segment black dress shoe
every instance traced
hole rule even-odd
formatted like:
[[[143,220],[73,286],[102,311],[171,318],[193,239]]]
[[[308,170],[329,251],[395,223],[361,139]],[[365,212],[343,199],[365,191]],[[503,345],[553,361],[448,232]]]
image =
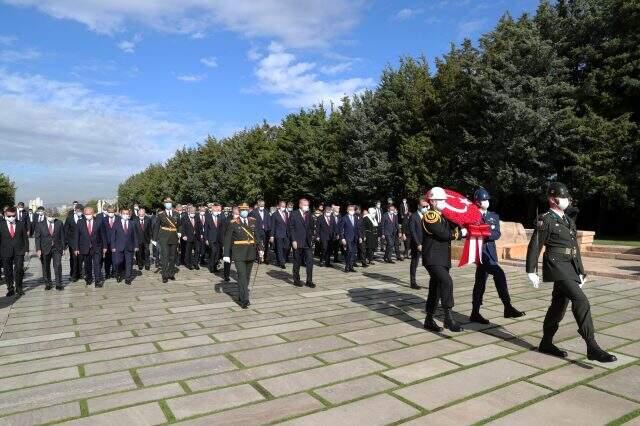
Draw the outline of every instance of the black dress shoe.
[[[527,314],[526,313],[522,311],[523,312],[516,310],[513,306],[509,305],[504,308],[504,318],[518,318],[523,316]]]
[[[149,271],[150,270],[150,266],[145,266],[145,270]]]
[[[491,322],[485,318],[478,312],[472,312],[472,313],[469,318],[470,322],[473,322],[483,324],[488,324]]]
[[[72,282],[77,282],[78,280],[79,279],[74,277],[69,280]]]
[[[248,303],[243,303],[240,305],[242,309],[248,309]]]
[[[11,297],[15,295],[15,291],[14,290],[10,290],[6,293],[6,297]]]
[[[131,285],[132,281],[130,280],[125,280],[125,284],[127,285]]]
[[[310,288],[314,288],[317,286],[312,282],[308,282],[307,281],[306,286]]]
[[[230,278],[228,277],[224,277],[224,281],[227,282],[231,281],[230,280]]]
[[[195,265],[194,268],[195,270],[199,270],[200,269],[199,265]]]
[[[398,261],[404,261],[404,257],[400,257],[399,259],[398,257]]]
[[[173,275],[169,277],[170,280],[175,281],[176,280],[175,275]]]
[[[285,264],[281,264],[280,267],[282,269],[286,269],[286,268]]]
[[[375,265],[377,264],[373,261],[371,261],[370,260],[369,265]]]
[[[63,291],[65,289],[63,285],[62,287],[61,283],[60,285],[56,285],[56,290],[61,291]]]
[[[119,283],[123,280],[122,279],[119,275],[116,279],[117,283]]]
[[[105,285],[101,282],[97,282],[95,285],[96,288],[101,288]]]
[[[345,268],[344,271],[344,273],[348,273],[352,271],[351,270],[347,268]]]
[[[595,340],[590,340],[592,341],[587,342],[587,357],[589,360],[596,361],[603,363],[615,362],[618,358],[614,355],[610,354],[598,346]]]
[[[165,277],[162,278],[162,283],[167,283],[168,281],[169,280]]]
[[[437,324],[434,320],[432,315],[428,315],[425,319],[423,327],[427,330],[435,332],[442,332],[443,328],[437,325]]]
[[[418,285],[414,283],[413,282],[410,286],[411,289],[420,289],[422,288]]]
[[[562,350],[550,342],[545,342],[541,341],[540,346],[539,344],[538,350],[540,353],[544,353],[553,356],[562,358],[566,358],[568,355],[567,351]]]
[[[45,291],[46,289],[47,291],[52,289],[53,288],[51,284],[47,284],[45,287]]]
[[[86,281],[85,279],[85,283],[87,287],[88,286],[92,285],[92,282],[90,281]]]
[[[294,286],[301,287],[303,287],[303,285],[300,280],[294,280]]]
[[[456,321],[453,318],[452,313],[450,309],[445,309],[444,314],[444,327],[448,329],[453,332],[460,332],[464,331],[463,327]]]

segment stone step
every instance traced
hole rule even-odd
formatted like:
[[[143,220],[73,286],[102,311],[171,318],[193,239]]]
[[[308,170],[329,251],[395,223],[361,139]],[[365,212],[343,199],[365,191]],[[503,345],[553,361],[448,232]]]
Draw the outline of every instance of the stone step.
[[[589,246],[587,246],[587,250],[591,252],[600,252],[621,254],[625,254],[640,255],[640,247],[629,246],[621,245],[600,245],[596,244]]]
[[[627,260],[636,261],[640,261],[640,254],[631,254],[611,252],[607,251],[608,252],[602,251],[596,251],[589,249],[582,252],[583,257],[591,257],[607,259]]]

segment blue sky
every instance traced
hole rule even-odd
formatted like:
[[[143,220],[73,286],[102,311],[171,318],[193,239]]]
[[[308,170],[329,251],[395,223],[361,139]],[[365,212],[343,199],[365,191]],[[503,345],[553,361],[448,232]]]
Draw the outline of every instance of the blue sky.
[[[482,33],[491,29],[506,10],[515,16],[535,10],[538,0],[409,0],[405,1],[319,0],[0,0],[0,172],[9,174],[18,186],[17,199],[26,201],[39,195],[48,203],[68,203],[74,199],[111,198],[124,178],[152,162],[166,160],[178,147],[195,145],[208,135],[220,138],[264,120],[277,124],[285,114],[321,101],[327,102],[375,86],[382,69],[388,64],[395,65],[401,55],[426,55],[430,62],[467,37],[475,41]]]

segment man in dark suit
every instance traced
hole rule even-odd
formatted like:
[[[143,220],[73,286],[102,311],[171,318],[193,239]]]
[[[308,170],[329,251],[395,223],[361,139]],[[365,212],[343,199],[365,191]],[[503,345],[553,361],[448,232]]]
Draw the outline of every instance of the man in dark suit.
[[[6,278],[7,290],[7,298],[16,294],[21,297],[24,293],[22,284],[24,272],[24,255],[29,252],[28,223],[25,221],[20,221],[16,219],[17,215],[17,210],[13,207],[9,207],[5,212],[4,220],[0,224],[0,256],[2,259],[3,267]]]
[[[212,213],[205,224],[205,240],[210,252],[208,264],[208,268],[211,273],[215,273],[218,272],[218,265],[219,261],[222,257],[222,246],[224,239],[226,220],[225,216],[222,213],[222,206],[218,203],[214,203],[212,209]]]
[[[29,209],[28,218],[29,216],[29,236],[32,237],[34,236],[35,228],[36,224],[40,221],[38,215],[40,213],[40,209],[42,209],[41,213],[42,217],[43,220],[44,218],[44,207],[40,207],[35,211],[37,212],[33,212],[32,209]]]
[[[206,242],[206,227],[210,217],[211,217],[211,213],[207,210],[207,206],[201,205],[198,209],[198,217],[200,226],[199,233],[200,237],[198,241],[196,241],[196,251],[198,256],[197,260],[196,260],[199,266],[204,266],[208,264],[208,258],[210,254],[210,251]]]
[[[453,318],[452,309],[454,305],[453,290],[453,282],[449,272],[451,265],[451,241],[460,239],[466,236],[466,229],[460,230],[455,224],[451,223],[440,213],[444,208],[447,197],[445,191],[439,187],[434,187],[428,192],[427,199],[431,208],[423,216],[423,225],[424,229],[422,243],[423,265],[427,270],[430,276],[428,295],[426,303],[426,316],[423,328],[440,333],[443,329],[437,325],[433,318],[439,299],[444,313],[444,326],[455,333],[464,330]]]
[[[314,233],[313,224],[314,222],[309,211],[309,201],[303,198],[299,202],[299,209],[293,212],[289,221],[289,232],[291,239],[294,252],[294,258],[293,273],[294,285],[301,287],[300,274],[300,266],[304,260],[306,268],[306,285],[312,288],[316,287],[312,280],[313,270],[313,241]]]
[[[55,278],[55,288],[58,290],[64,290],[62,283],[62,256],[66,245],[64,227],[63,223],[54,217],[51,211],[46,212],[46,220],[42,222],[37,222],[35,228],[35,244],[38,257],[41,257],[43,275],[45,282],[45,290],[51,290],[53,285],[51,277],[51,265],[52,261]]]
[[[28,233],[28,231],[31,223],[28,212],[24,207],[25,207],[24,202],[19,202],[17,205],[17,210],[16,221],[18,221],[22,222],[26,225]]]
[[[152,232],[151,217],[146,215],[146,209],[141,207],[138,210],[138,215],[134,220],[135,229],[137,233],[138,245],[138,250],[136,253],[136,260],[139,270],[145,269],[146,270],[150,270],[150,250],[149,248],[151,241]]]
[[[317,221],[317,226],[318,226],[316,238],[321,244],[321,257],[319,266],[324,266],[328,267],[331,266],[330,260],[334,248],[337,229],[337,224],[332,209],[327,207],[321,217]]]
[[[384,259],[386,263],[394,263],[391,259],[392,250],[395,250],[396,259],[400,261],[404,260],[399,251],[398,241],[400,230],[399,222],[394,205],[390,205],[388,211],[383,215],[382,230],[382,237],[386,243]]]
[[[184,264],[188,270],[199,269],[196,245],[201,237],[201,227],[198,216],[196,218],[196,210],[195,206],[189,206],[188,209],[187,216],[182,218],[180,224],[180,228],[181,238],[184,243]]]
[[[152,245],[155,242],[160,248],[160,252],[162,279],[162,283],[167,283],[169,279],[175,280],[176,266],[175,267],[177,246],[179,242],[178,230],[180,215],[172,209],[173,204],[170,197],[166,197],[163,202],[165,210],[158,213],[154,224]]]
[[[423,215],[428,211],[428,203],[426,199],[420,199],[418,206],[418,210],[409,216],[408,231],[410,235],[410,251],[411,255],[410,268],[410,284],[412,289],[420,289],[421,287],[417,283],[416,277],[417,269],[422,253],[423,230],[422,221]]]
[[[257,203],[257,208],[251,211],[250,216],[256,219],[258,227],[262,229],[262,233],[264,240],[262,245],[264,253],[264,258],[263,260],[265,264],[268,264],[269,252],[269,243],[271,235],[271,215],[269,211],[265,208],[265,204],[264,200],[260,199]]]
[[[354,267],[357,251],[357,246],[362,240],[362,236],[360,235],[358,222],[360,219],[355,216],[355,206],[350,204],[347,208],[347,214],[342,219],[339,230],[340,239],[346,251],[345,264],[344,272],[355,272]]]
[[[104,284],[104,280],[101,269],[102,257],[107,250],[106,242],[107,238],[105,230],[102,222],[97,222],[93,216],[93,207],[85,207],[83,211],[84,217],[77,222],[74,244],[77,247],[75,252],[77,256],[82,255],[84,266],[84,272],[86,285],[91,285],[94,281],[97,288],[101,288]]]
[[[279,203],[277,211],[271,215],[271,225],[270,227],[271,231],[270,242],[274,243],[275,248],[276,260],[277,265],[284,270],[287,257],[287,252],[290,245],[290,239],[288,223],[289,221],[289,214],[286,209],[286,203],[282,199]]]
[[[113,234],[115,230],[115,224],[118,219],[118,215],[116,214],[114,206],[110,205],[106,207],[105,212],[96,215],[96,223],[102,223],[106,235],[105,248],[107,249],[103,257],[101,266],[104,270],[104,276],[105,280],[115,276],[115,271],[111,243],[113,240]]]
[[[339,263],[339,257],[338,253],[341,251],[344,259],[346,257],[345,248],[340,244],[339,237],[339,231],[341,224],[342,217],[340,214],[340,206],[337,204],[332,204],[331,208],[335,224],[334,236],[333,251],[334,263]]]
[[[133,279],[133,267],[134,255],[139,249],[138,233],[134,222],[130,220],[130,210],[126,208],[121,210],[119,219],[115,223],[113,232],[110,237],[110,245],[116,273],[116,278],[117,282],[121,282],[124,276],[125,284],[130,285]]]
[[[68,214],[64,224],[65,234],[65,240],[69,248],[70,276],[70,281],[75,282],[79,280],[82,274],[82,256],[76,255],[77,247],[76,242],[77,224],[80,220],[82,218],[83,206],[76,203],[76,208]]]

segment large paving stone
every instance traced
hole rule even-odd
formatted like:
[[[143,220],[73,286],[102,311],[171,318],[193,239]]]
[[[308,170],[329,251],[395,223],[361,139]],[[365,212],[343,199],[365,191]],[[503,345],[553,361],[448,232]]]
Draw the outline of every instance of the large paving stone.
[[[537,369],[505,359],[501,359],[481,365],[406,387],[394,392],[399,395],[425,408],[430,410],[463,398],[536,373]]]
[[[437,358],[415,363],[383,372],[382,374],[401,383],[406,384],[421,380],[460,368],[459,366],[450,362]]]
[[[590,385],[594,386],[609,392],[640,401],[640,366],[634,365],[612,373],[591,382]]]
[[[340,334],[341,336],[359,344],[364,344],[418,333],[422,333],[425,331],[419,323],[414,324],[400,323],[375,328],[349,332]]]
[[[13,426],[20,426],[42,424],[50,423],[81,416],[80,406],[78,402],[70,402],[72,403],[58,404],[43,408],[34,409],[21,413],[15,414],[0,418],[0,425]]]
[[[272,400],[237,408],[179,423],[191,426],[227,425],[250,426],[255,426],[267,424],[290,417],[300,415],[323,408],[324,406],[316,399],[305,393],[301,393]]]
[[[119,407],[153,401],[182,395],[186,392],[178,383],[172,383],[164,385],[125,392],[89,399],[87,402],[90,413],[109,410]]]
[[[358,401],[285,422],[283,425],[329,425],[336,426],[343,425],[347,426],[360,425],[384,425],[397,422],[404,419],[415,415],[419,413],[415,408],[386,394],[376,396]]]
[[[397,385],[377,375],[371,375],[360,378],[347,381],[315,390],[316,394],[333,404],[338,404],[355,399],[382,392],[397,386]]]
[[[234,407],[265,399],[256,389],[246,383],[242,385],[236,386],[170,399],[166,401],[169,407],[173,413],[178,419]]]
[[[604,369],[584,363],[580,362],[566,365],[531,378],[530,380],[535,383],[554,389],[560,389],[570,385],[581,381],[599,374],[605,371]]]
[[[362,358],[354,360],[294,373],[268,379],[260,380],[258,383],[273,395],[277,397],[293,393],[304,390],[318,387],[332,383],[380,371],[386,369],[382,365],[366,358]]]
[[[235,369],[235,365],[226,358],[222,356],[215,356],[208,358],[203,358],[156,366],[142,368],[137,371],[138,375],[145,386],[186,379],[190,378],[214,373],[218,373]]]
[[[515,353],[513,350],[497,345],[491,344],[487,345],[455,353],[456,354],[446,355],[442,358],[465,366],[487,361],[496,358]]]
[[[157,403],[149,403],[151,404],[140,405],[80,419],[76,419],[62,424],[85,426],[111,426],[119,424],[125,424],[145,426],[151,426],[165,423],[167,420],[160,407]]]
[[[354,344],[337,336],[327,336],[318,338],[288,343],[233,353],[232,355],[243,364],[247,366],[252,366],[274,362],[292,358],[295,358],[311,354],[344,348]]]
[[[290,331],[306,329],[323,326],[322,324],[312,320],[308,320],[302,321],[278,325],[264,327],[260,327],[243,330],[227,332],[225,333],[218,333],[213,335],[218,341],[227,341],[236,340],[275,334],[284,333]]]
[[[588,387],[579,386],[524,408],[490,423],[496,425],[539,425],[543,424],[566,425],[601,425],[609,422],[639,408],[638,404],[628,401]]]
[[[32,386],[71,379],[80,378],[78,367],[67,367],[59,369],[16,376],[0,379],[0,392],[27,386]]]
[[[333,363],[347,360],[361,357],[387,351],[393,350],[404,347],[404,345],[393,340],[387,340],[364,345],[359,345],[343,349],[316,355],[319,358],[327,362]]]
[[[374,359],[395,367],[427,359],[462,350],[467,349],[467,345],[448,339],[439,339],[441,340],[396,350],[371,356]]]
[[[524,382],[519,382],[495,390],[416,419],[405,424],[408,425],[450,425],[473,424],[524,403],[550,393],[549,390]]]

